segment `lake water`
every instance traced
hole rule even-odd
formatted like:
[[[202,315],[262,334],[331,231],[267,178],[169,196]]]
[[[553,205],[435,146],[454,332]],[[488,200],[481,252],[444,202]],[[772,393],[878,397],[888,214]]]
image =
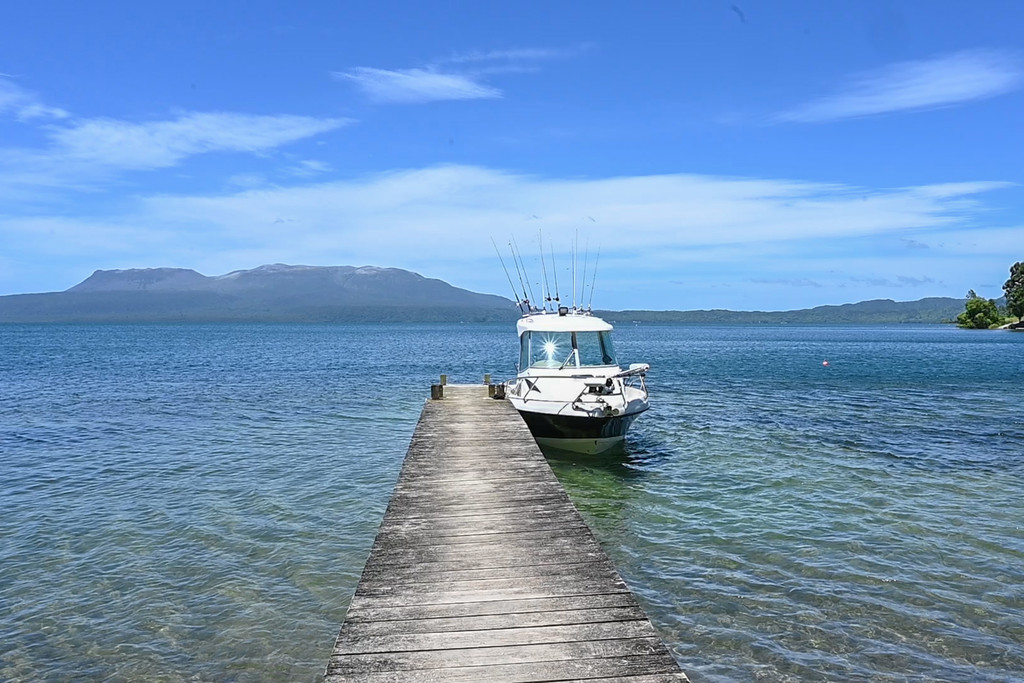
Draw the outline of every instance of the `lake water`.
[[[0,325],[0,681],[318,681],[373,540],[430,383],[445,371],[452,382],[479,382],[484,372],[507,378],[518,349],[510,325]],[[616,331],[620,362],[649,362],[652,408],[635,424],[623,453],[596,461],[551,453],[553,468],[692,681],[1024,681],[1024,333],[959,331],[950,327],[715,327],[622,325]]]

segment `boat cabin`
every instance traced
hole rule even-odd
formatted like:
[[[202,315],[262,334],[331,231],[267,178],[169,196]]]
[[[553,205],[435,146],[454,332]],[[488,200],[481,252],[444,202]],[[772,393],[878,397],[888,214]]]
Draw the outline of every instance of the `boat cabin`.
[[[520,356],[518,368],[520,372],[528,369],[557,370],[597,367],[618,366],[611,337],[612,326],[599,318],[580,314],[562,315],[541,313],[523,317],[517,325],[520,342]]]

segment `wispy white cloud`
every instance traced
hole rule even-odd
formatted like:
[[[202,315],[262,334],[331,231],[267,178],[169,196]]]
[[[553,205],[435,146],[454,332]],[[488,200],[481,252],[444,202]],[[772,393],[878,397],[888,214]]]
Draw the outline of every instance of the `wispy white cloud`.
[[[240,173],[229,176],[225,181],[225,184],[230,187],[239,188],[250,188],[268,185],[268,180],[264,175],[257,173]]]
[[[848,282],[855,284],[866,284],[875,287],[882,287],[890,289],[917,288],[936,284],[938,281],[930,277],[916,277],[901,275],[897,275],[890,278],[868,277],[851,277],[847,278]]]
[[[44,104],[36,95],[20,87],[8,76],[0,73],[0,114],[12,113],[18,121],[29,121],[35,119],[61,119],[66,118],[70,115],[62,109]]]
[[[439,61],[443,63],[469,63],[503,61],[541,60],[557,58],[577,54],[579,50],[565,50],[541,48],[521,48],[517,49],[482,51],[472,51],[453,55]]]
[[[824,285],[817,281],[804,278],[753,278],[748,281],[755,284],[780,285],[791,287],[800,287],[822,288]]]
[[[468,74],[448,73],[427,69],[388,70],[368,67],[357,67],[349,70],[335,73],[336,78],[352,82],[374,102],[383,103],[424,103],[434,101],[491,98],[502,97],[501,91],[476,80]]]
[[[321,119],[305,116],[283,115],[255,115],[219,112],[209,113],[183,113],[174,119],[139,123],[110,119],[88,119],[69,126],[52,129],[51,138],[54,144],[50,154],[74,162],[81,162],[129,170],[164,168],[175,165],[187,156],[218,151],[258,153],[341,127],[349,122],[344,119]]]
[[[0,74],[0,115],[11,114],[18,120],[35,126],[46,142],[31,148],[0,147],[0,197],[6,200],[31,198],[55,187],[85,187],[123,172],[158,169],[176,166],[189,157],[212,152],[236,152],[258,154],[350,124],[352,120],[341,118],[321,118],[292,115],[259,115],[225,112],[181,112],[169,118],[139,122],[113,118],[77,118],[65,110],[48,105],[37,96],[21,87],[8,75]],[[305,175],[325,170],[318,161],[300,162],[299,168]]]
[[[0,197],[12,198],[43,194],[51,188],[70,187],[86,188],[124,173],[173,167],[196,155],[219,152],[265,154],[275,149],[349,124],[349,119],[282,115],[256,115],[220,112],[183,112],[171,119],[137,122],[109,118],[69,119],[51,123],[42,129],[49,143],[34,149],[0,149]],[[310,174],[323,169],[316,161],[299,165],[303,173]]]
[[[488,76],[507,73],[528,73],[538,71],[542,62],[551,60],[572,58],[582,54],[591,48],[592,44],[583,44],[570,48],[561,49],[541,48],[526,48],[484,51],[477,51],[455,54],[435,62],[432,68],[449,68],[454,65],[467,71],[475,77]]]
[[[423,67],[393,70],[368,67],[356,67],[331,74],[337,79],[353,83],[373,102],[405,104],[449,100],[486,99],[503,97],[502,91],[486,82],[487,77],[499,74],[535,71],[540,61],[578,54],[584,47],[567,50],[536,48],[526,48],[459,53],[435,61]]]
[[[1019,54],[1008,51],[976,49],[962,51],[929,59],[897,63],[879,70],[858,75],[836,94],[814,100],[778,115],[777,122],[820,122],[890,113],[944,107],[997,96],[1019,89],[1024,82],[1024,67]]]
[[[332,170],[331,165],[325,162],[317,160],[303,160],[284,170],[287,174],[294,177],[307,178],[326,173]]]

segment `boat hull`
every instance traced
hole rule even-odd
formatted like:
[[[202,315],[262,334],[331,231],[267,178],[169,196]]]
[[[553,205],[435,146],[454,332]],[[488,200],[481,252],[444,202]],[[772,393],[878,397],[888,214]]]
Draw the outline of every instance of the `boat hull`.
[[[595,417],[570,416],[520,410],[518,411],[539,444],[570,451],[585,453],[598,453],[611,449],[622,442],[629,428],[641,411],[617,416]]]

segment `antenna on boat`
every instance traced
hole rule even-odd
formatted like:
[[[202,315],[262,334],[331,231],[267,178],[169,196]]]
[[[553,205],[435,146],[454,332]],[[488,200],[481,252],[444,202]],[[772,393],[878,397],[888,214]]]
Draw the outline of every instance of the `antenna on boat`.
[[[510,245],[513,249],[513,257],[518,259],[517,269],[521,268],[520,279],[524,289],[524,298],[526,298],[526,291],[529,290],[529,296],[527,300],[535,300],[533,295],[532,288],[529,284],[529,279],[524,262],[514,236],[513,237]],[[525,276],[525,283],[522,281]]]
[[[590,311],[592,306],[592,301],[594,293],[594,289],[596,284],[596,280],[597,268],[599,263],[600,253],[600,246],[599,244],[596,256],[591,288],[591,292],[590,299],[588,303],[587,310]]]
[[[492,236],[491,240],[507,278],[511,288],[512,288],[514,297],[517,301],[517,305],[521,312],[523,312],[523,308],[522,301],[519,297],[506,266],[494,240]]]
[[[548,306],[552,300],[547,274],[546,265],[544,258],[542,239],[542,230],[538,229],[539,248],[542,266],[545,295],[545,310]]]

